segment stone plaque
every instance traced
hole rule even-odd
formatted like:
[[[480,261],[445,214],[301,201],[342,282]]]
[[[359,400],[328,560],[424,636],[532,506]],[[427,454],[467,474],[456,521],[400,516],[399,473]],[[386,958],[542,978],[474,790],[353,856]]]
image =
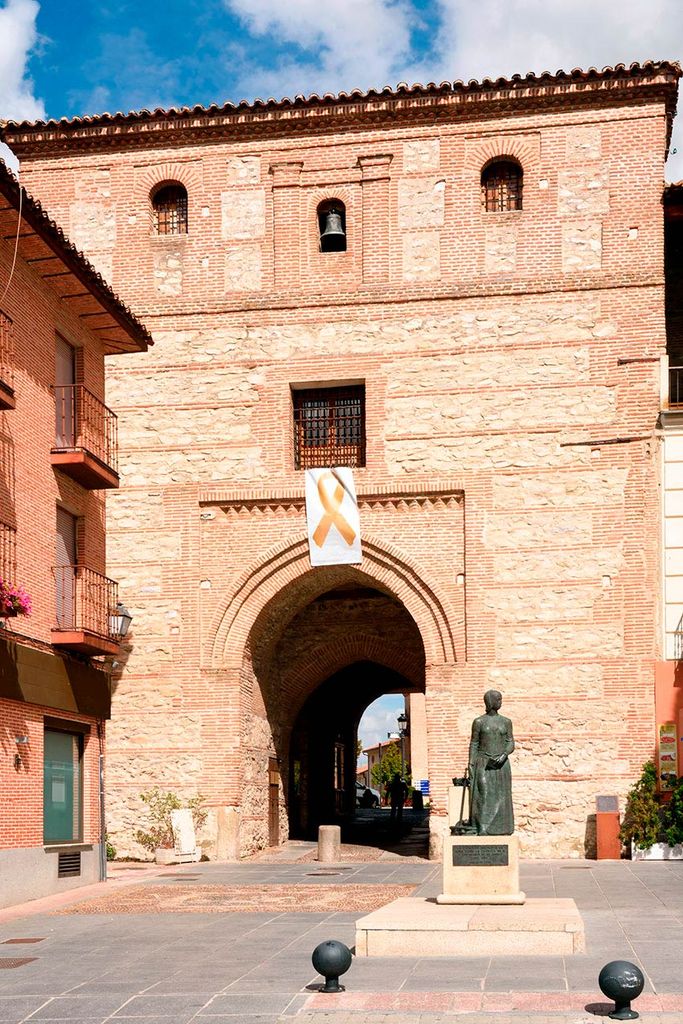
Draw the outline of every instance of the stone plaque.
[[[508,866],[508,845],[471,845],[461,846],[454,844],[452,851],[453,867]]]
[[[618,801],[618,796],[602,795],[598,795],[596,798],[596,812],[615,812],[619,810]]]

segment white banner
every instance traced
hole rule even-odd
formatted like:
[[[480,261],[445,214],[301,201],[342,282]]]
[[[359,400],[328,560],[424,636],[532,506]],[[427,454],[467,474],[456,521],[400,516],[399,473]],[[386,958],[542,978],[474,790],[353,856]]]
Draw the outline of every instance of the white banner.
[[[362,560],[359,513],[351,468],[338,467],[329,469],[311,469],[306,471],[305,479],[306,512],[311,566],[319,566],[341,564],[359,564]]]

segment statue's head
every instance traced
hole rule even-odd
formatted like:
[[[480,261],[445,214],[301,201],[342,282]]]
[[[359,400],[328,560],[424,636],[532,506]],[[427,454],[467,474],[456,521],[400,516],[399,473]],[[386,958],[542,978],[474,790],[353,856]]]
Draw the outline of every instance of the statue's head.
[[[502,704],[502,696],[499,691],[492,689],[486,692],[484,696],[484,702],[487,711],[494,710],[498,711]]]

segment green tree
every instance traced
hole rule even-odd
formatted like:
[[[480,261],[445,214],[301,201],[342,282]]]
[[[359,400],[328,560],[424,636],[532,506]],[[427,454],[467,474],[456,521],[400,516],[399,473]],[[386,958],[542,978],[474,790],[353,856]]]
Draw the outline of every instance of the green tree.
[[[400,745],[393,742],[382,749],[382,759],[371,768],[372,783],[384,797],[386,787],[391,781],[396,773],[401,774],[401,762]],[[404,776],[406,782],[410,787],[411,777],[409,766],[406,764]]]

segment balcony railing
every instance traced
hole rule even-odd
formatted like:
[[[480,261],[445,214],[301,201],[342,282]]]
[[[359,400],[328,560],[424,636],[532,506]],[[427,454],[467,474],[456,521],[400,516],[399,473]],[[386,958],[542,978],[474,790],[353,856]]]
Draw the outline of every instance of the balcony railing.
[[[89,653],[110,653],[117,649],[118,637],[115,631],[116,609],[118,598],[118,586],[115,581],[83,565],[65,565],[53,568],[56,602],[56,626],[53,632],[53,642],[61,646],[71,647]]]
[[[14,349],[12,320],[0,311],[0,409],[10,409],[15,407],[14,384]]]
[[[669,366],[669,408],[678,408],[683,409],[683,366]]]
[[[116,414],[81,384],[55,386],[56,425],[55,442],[52,452],[52,462],[88,488],[118,487],[118,443]]]

